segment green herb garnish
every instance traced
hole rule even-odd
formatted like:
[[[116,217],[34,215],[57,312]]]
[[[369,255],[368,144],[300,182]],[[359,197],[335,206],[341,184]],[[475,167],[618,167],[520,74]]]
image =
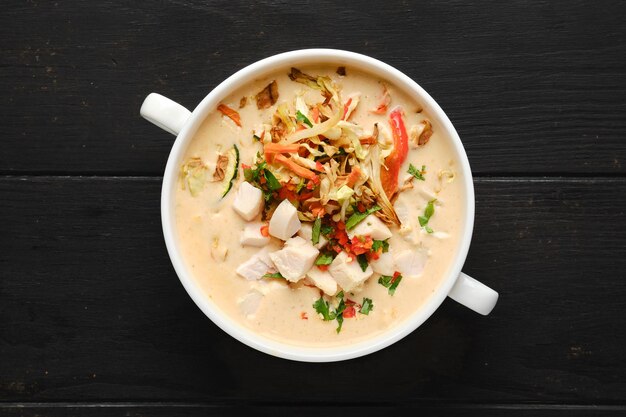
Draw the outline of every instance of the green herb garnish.
[[[338,326],[336,329],[337,334],[341,331],[343,323],[343,313],[346,307],[345,303],[343,299],[343,292],[340,292],[336,297],[340,300],[338,305],[336,309],[332,310],[328,302],[321,297],[313,303],[313,307],[317,313],[321,315],[324,321],[337,320]]]
[[[351,230],[352,229],[369,215],[382,209],[378,205],[374,205],[363,213],[356,212],[350,216],[345,225],[347,230]]]
[[[264,175],[267,182],[268,188],[273,191],[275,191],[283,187],[273,174],[272,172],[267,169],[264,169]]]
[[[263,278],[268,278],[281,279],[285,279],[280,272],[275,272],[277,273],[268,273],[264,275],[263,274]]]
[[[385,275],[381,275],[378,281],[378,283],[382,285],[386,288],[388,288],[388,293],[393,296],[396,290],[402,279],[402,274],[397,273],[392,276]]]
[[[296,188],[296,192],[299,193],[303,189],[306,184],[304,180],[305,179],[301,179],[299,183]]]
[[[253,139],[260,142],[261,140],[261,138],[257,135],[253,134]]]
[[[425,165],[422,165],[422,166],[421,170],[419,170],[414,166],[411,163],[409,166],[408,173],[412,175],[417,179],[422,181],[426,181],[424,176],[425,172]]]
[[[322,225],[321,228],[321,233],[323,236],[327,236],[333,233],[334,231],[334,227],[330,225]]]
[[[365,254],[361,254],[357,256],[357,260],[363,272],[365,272],[367,269],[369,265],[367,258]]]
[[[378,250],[382,248],[382,253],[384,253],[388,252],[389,248],[389,244],[388,239],[386,240],[373,240],[373,244],[371,250],[371,252],[378,252]]]
[[[374,307],[372,300],[368,298],[363,298],[362,306],[361,307],[359,312],[364,315],[368,315],[370,311],[372,311]]]
[[[321,253],[318,257],[315,262],[315,265],[330,265],[332,262],[334,258],[332,254],[330,253]]]
[[[429,233],[433,233],[433,231],[428,225],[428,223],[435,210],[434,208],[434,204],[436,201],[436,199],[432,199],[434,200],[429,201],[425,209],[424,214],[423,216],[419,216],[418,219],[421,227],[422,227]]]
[[[296,114],[296,120],[305,124],[310,127],[313,127],[313,125],[307,117],[302,113],[298,110]]]
[[[317,313],[322,315],[324,321],[334,320],[336,316],[335,312],[331,311],[328,302],[323,299],[323,297],[321,297],[313,303],[313,307]]]
[[[321,225],[321,217],[317,217],[314,222],[312,229],[312,241],[313,245],[317,245],[318,244],[320,239]]]

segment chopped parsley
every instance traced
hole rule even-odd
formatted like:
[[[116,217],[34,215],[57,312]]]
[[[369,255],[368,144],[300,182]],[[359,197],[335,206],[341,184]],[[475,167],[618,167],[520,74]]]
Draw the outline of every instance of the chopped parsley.
[[[393,296],[396,290],[402,279],[402,275],[400,273],[396,272],[393,276],[381,275],[378,281],[378,283],[388,289],[388,293]]]
[[[313,307],[318,314],[321,315],[324,321],[328,321],[337,320],[338,326],[336,329],[337,334],[341,331],[343,324],[343,313],[346,307],[346,305],[343,298],[344,294],[342,290],[341,292],[336,295],[336,298],[340,300],[337,308],[333,310],[330,306],[328,302],[324,300],[322,296],[314,302]]]
[[[373,242],[371,250],[373,252],[378,252],[378,250],[382,248],[382,253],[384,253],[388,252],[389,248],[389,244],[388,239],[386,240],[373,240]]]
[[[409,166],[408,173],[410,174],[417,179],[422,181],[426,181],[424,176],[425,172],[425,165],[422,165],[422,166],[421,170],[419,170],[414,166],[411,163]]]
[[[321,233],[323,236],[327,236],[333,233],[334,231],[334,227],[331,225],[322,225],[321,228]]]
[[[324,321],[329,321],[334,320],[336,316],[335,312],[331,311],[328,302],[323,299],[323,297],[321,297],[313,303],[313,307],[317,313],[321,315]]]
[[[374,306],[372,300],[368,298],[363,298],[362,306],[361,307],[359,312],[362,314],[367,315],[374,309]]]
[[[429,201],[425,209],[424,214],[423,216],[419,216],[418,219],[421,227],[422,227],[429,233],[433,233],[433,229],[428,226],[428,223],[430,219],[434,213],[435,209],[434,208],[434,204],[436,201],[436,199],[432,199],[434,200]]]
[[[281,279],[285,279],[280,272],[275,272],[277,273],[265,273],[267,274],[263,275],[263,278],[268,278]]]
[[[315,265],[330,265],[335,257],[330,253],[321,253],[317,258],[315,262]]]
[[[296,114],[296,120],[299,122],[301,122],[306,125],[310,127],[314,127],[313,126],[309,119],[302,113],[298,110]]]
[[[275,191],[283,187],[273,174],[272,172],[267,169],[264,170],[264,175],[267,182],[268,188],[273,191]]]
[[[312,241],[313,245],[317,245],[319,243],[321,230],[321,217],[317,217],[314,222],[312,229]]]
[[[369,215],[382,209],[378,205],[374,205],[362,213],[356,212],[350,216],[345,225],[347,230],[351,230],[352,229]]]
[[[366,254],[361,254],[357,256],[357,260],[363,272],[365,272],[367,269],[369,265]]]

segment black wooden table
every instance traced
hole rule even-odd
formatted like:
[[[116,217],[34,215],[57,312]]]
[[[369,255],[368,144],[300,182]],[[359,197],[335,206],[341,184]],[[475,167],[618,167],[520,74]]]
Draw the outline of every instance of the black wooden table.
[[[366,1],[341,5],[336,1],[251,2],[176,0],[101,2],[3,1],[0,16],[0,88],[2,92],[0,174],[0,413],[9,416],[234,415],[244,410],[253,415],[470,415],[579,416],[626,414],[626,3],[621,1],[403,2]],[[501,292],[500,303],[486,319],[448,300],[418,331],[380,353],[347,362],[327,364],[294,363],[261,354],[232,339],[209,321],[184,292],[168,259],[161,232],[159,206],[161,175],[174,138],[139,118],[138,111],[145,94],[156,90],[192,109],[219,81],[248,64],[275,53],[308,47],[333,47],[367,54],[395,66],[421,84],[442,105],[463,138],[475,176],[477,220],[472,246],[464,270]]]

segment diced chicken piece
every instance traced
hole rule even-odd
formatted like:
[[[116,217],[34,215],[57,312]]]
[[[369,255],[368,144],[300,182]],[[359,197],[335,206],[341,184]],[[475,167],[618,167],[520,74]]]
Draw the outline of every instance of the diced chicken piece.
[[[370,264],[374,272],[383,275],[392,276],[396,270],[395,262],[391,251],[380,254],[377,260],[371,259]]]
[[[306,274],[307,278],[311,281],[311,283],[328,295],[332,296],[337,293],[337,283],[333,277],[330,273],[326,271],[322,271],[314,265]]]
[[[312,223],[302,223],[300,230],[296,234],[301,237],[307,241],[312,243]],[[322,249],[327,243],[329,241],[320,234],[319,240],[318,244],[314,245],[317,249]]]
[[[345,252],[341,252],[336,257],[331,264],[328,271],[344,291],[351,291],[370,277],[373,273],[372,267],[368,265],[366,271],[363,271],[356,260],[351,261]]]
[[[273,214],[269,224],[269,234],[282,240],[286,240],[292,237],[301,227],[301,223],[298,218],[296,209],[286,198],[277,207]]]
[[[424,251],[418,250],[405,250],[393,256],[398,271],[406,278],[416,278],[421,275],[427,261],[427,255]]]
[[[269,254],[276,268],[286,280],[296,282],[303,278],[307,272],[311,269],[315,260],[320,253],[311,243],[306,241],[300,237],[296,236],[287,240],[283,249],[277,251]]]
[[[259,280],[267,273],[269,269],[268,265],[256,256],[252,257],[240,265],[236,270],[237,273],[248,280]]]
[[[233,208],[244,220],[249,221],[253,220],[261,211],[263,207],[263,198],[262,191],[247,182],[242,182],[237,191],[233,204]]]
[[[265,236],[261,233],[261,229],[265,224],[261,222],[255,222],[253,223],[246,224],[243,231],[240,239],[240,243],[245,246],[249,246],[262,247],[266,245],[270,242],[270,236]]]
[[[403,235],[411,231],[412,227],[411,226],[411,215],[408,206],[398,198],[394,205],[394,209],[401,223],[400,232]]]
[[[269,255],[271,250],[267,247],[265,247],[258,252],[257,252],[255,256],[257,257],[269,267],[272,272],[276,272],[276,268],[274,264]]]
[[[379,219],[374,215],[370,214],[362,221],[356,226],[352,229],[347,231],[348,236],[351,238],[356,235],[357,236],[365,236],[369,235],[375,240],[384,240],[390,238],[392,234],[388,227]]]
[[[241,311],[244,316],[248,318],[249,317],[254,316],[260,306],[262,300],[264,296],[263,294],[256,290],[251,290],[246,296],[239,300],[238,304]]]

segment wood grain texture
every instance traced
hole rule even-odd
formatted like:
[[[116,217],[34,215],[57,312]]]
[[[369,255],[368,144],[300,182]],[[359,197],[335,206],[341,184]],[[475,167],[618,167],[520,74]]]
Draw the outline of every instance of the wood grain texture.
[[[365,417],[386,416],[460,417],[474,416],[489,417],[505,416],[518,417],[565,417],[574,416],[597,417],[626,415],[625,406],[558,406],[542,404],[532,405],[514,405],[430,404],[395,406],[385,405],[369,406],[282,406],[260,405],[248,406],[218,405],[191,403],[174,404],[170,403],[90,403],[77,404],[69,403],[46,404],[19,403],[15,404],[0,405],[0,413],[9,416],[39,417],[43,415],[51,417],[73,415],[89,417],[110,416],[139,416],[143,417],[178,416],[182,417],[205,416],[213,416],[226,417],[247,415],[276,417],[296,415],[300,417],[335,416],[356,415]]]
[[[331,47],[363,53],[383,60],[405,72],[428,90],[446,111],[462,136],[476,175],[511,174],[613,175],[626,173],[626,69],[626,3],[615,0],[585,2],[580,0],[491,2],[444,1],[440,2],[348,2],[318,1],[313,8],[304,0],[247,2],[178,0],[81,2],[75,1],[52,2],[5,0],[0,18],[0,89],[2,93],[0,173],[109,174],[159,175],[163,169],[173,138],[138,117],[139,106],[146,94],[156,90],[192,109],[206,93],[233,72],[261,58],[284,51],[310,47]]]
[[[0,401],[199,401],[211,404],[249,402],[291,405],[348,402],[353,405],[499,403],[623,404],[626,400],[625,335],[626,281],[622,278],[626,265],[626,179],[531,179],[477,178],[477,218],[475,232],[465,271],[500,291],[501,300],[491,316],[482,318],[449,300],[417,332],[377,354],[342,363],[308,364],[275,359],[246,347],[219,330],[192,303],[173,272],[162,239],[159,212],[160,178],[70,177],[0,177],[0,268]]]

